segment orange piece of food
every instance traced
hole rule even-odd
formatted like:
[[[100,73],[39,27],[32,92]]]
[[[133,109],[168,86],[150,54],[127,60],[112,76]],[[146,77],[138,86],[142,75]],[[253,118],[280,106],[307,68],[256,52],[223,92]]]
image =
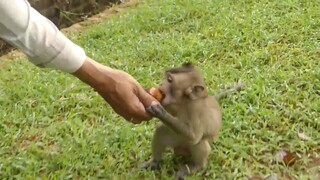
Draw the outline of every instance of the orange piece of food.
[[[151,95],[160,102],[163,98],[163,94],[161,92],[158,88],[153,87],[149,89],[148,92],[150,95]]]

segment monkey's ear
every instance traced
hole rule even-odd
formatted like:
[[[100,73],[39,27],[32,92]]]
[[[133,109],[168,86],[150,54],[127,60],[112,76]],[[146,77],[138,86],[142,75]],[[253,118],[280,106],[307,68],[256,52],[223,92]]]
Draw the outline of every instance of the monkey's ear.
[[[195,85],[191,87],[190,87],[185,90],[185,95],[189,97],[192,100],[198,99],[199,98],[204,97],[205,93],[205,91],[204,93],[205,89],[204,86],[200,85]]]
[[[199,93],[204,91],[204,86],[200,85],[195,85],[193,88],[196,93]]]

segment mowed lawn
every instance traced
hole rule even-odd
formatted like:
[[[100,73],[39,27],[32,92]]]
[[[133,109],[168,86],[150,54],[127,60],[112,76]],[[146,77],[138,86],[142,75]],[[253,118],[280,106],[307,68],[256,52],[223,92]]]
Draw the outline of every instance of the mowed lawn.
[[[84,48],[89,56],[106,65],[126,71],[136,78],[145,87],[156,86],[161,80],[164,70],[187,61],[192,62],[201,69],[206,80],[210,94],[215,94],[239,81],[245,81],[246,85],[243,91],[230,95],[220,101],[223,113],[223,126],[220,137],[213,145],[207,168],[187,179],[262,179],[270,175],[279,179],[320,179],[320,16],[320,1],[298,0],[269,1],[231,0],[212,1],[196,0],[185,1],[157,0],[145,0],[126,8],[114,8],[119,12],[110,16],[99,23],[89,24],[84,29],[67,33],[69,37]],[[16,178],[23,179],[170,179],[174,177],[170,172],[178,167],[180,159],[173,157],[169,150],[165,155],[161,172],[139,171],[138,164],[150,158],[152,135],[158,120],[154,120],[137,125],[130,124],[120,117],[90,88],[72,76],[52,69],[41,69],[34,66],[23,57],[19,56],[15,58],[0,60],[0,179]],[[294,153],[297,157],[289,159],[291,163],[282,163],[278,156],[282,150]]]

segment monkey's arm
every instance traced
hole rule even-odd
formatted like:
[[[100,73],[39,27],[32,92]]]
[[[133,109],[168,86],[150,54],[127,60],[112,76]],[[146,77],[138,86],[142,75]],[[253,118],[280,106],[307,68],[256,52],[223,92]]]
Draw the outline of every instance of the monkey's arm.
[[[146,108],[146,111],[155,117],[156,117],[162,121],[162,122],[173,130],[177,133],[189,139],[191,143],[192,142],[198,142],[199,138],[196,134],[200,135],[200,133],[196,133],[196,131],[197,130],[193,129],[198,127],[191,127],[182,121],[180,121],[175,117],[174,117],[163,108],[160,104],[155,104],[157,105],[152,105]]]

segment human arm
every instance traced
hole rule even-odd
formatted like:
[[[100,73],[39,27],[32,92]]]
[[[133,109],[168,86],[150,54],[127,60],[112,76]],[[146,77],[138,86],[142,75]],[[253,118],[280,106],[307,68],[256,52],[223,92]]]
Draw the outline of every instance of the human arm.
[[[86,55],[83,49],[71,41],[61,32],[58,29],[50,20],[43,16],[37,11],[31,7],[27,0],[0,0],[0,37],[10,44],[19,49],[26,54],[30,62],[31,62],[37,66],[58,69],[65,72],[71,73],[80,68],[86,59]]]
[[[9,43],[18,48],[27,55],[29,60],[34,64],[40,67],[45,67],[57,69],[72,74],[95,89],[112,107],[117,113],[133,123],[138,123],[142,120],[147,120],[151,118],[147,113],[145,109],[154,99],[144,91],[137,81],[128,74],[122,71],[116,70],[102,65],[87,57],[83,49],[71,41],[61,33],[53,23],[33,9],[26,0],[0,0],[0,37]]]

